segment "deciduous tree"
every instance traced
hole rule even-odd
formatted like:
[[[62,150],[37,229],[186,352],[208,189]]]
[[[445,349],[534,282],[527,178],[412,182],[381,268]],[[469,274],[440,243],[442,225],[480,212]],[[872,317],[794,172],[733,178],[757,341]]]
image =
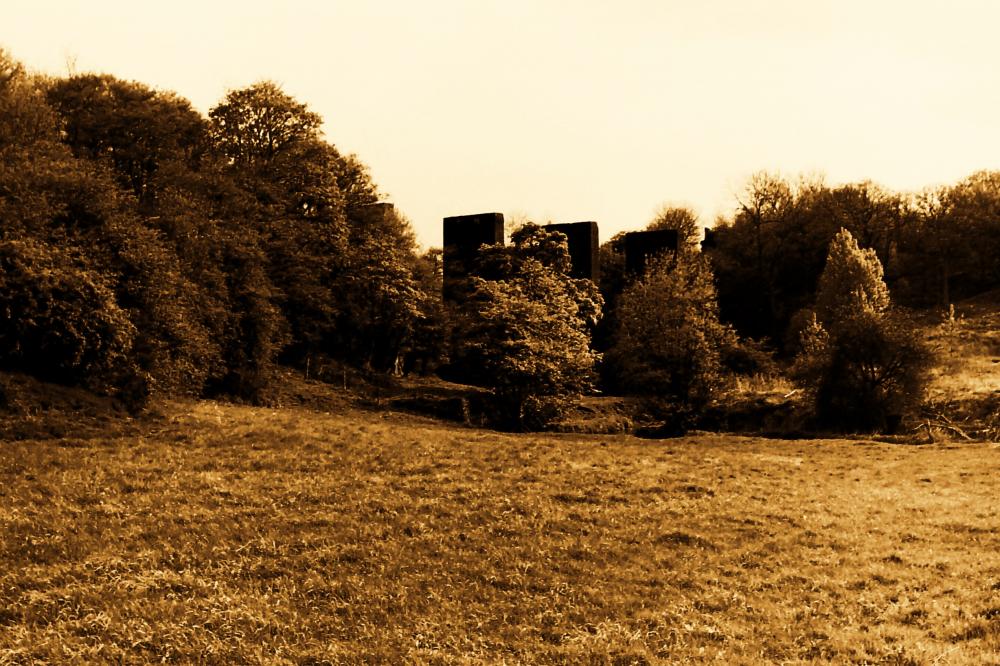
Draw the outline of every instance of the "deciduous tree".
[[[620,388],[629,394],[645,397],[648,409],[657,417],[667,420],[676,430],[686,427],[695,413],[709,401],[722,380],[721,357],[722,348],[735,344],[735,335],[729,327],[720,323],[711,271],[705,258],[694,252],[681,252],[674,258],[664,258],[647,269],[643,277],[626,288],[619,300],[614,344],[605,356]]]
[[[174,94],[156,91],[140,83],[123,81],[110,75],[86,74],[53,81],[46,89],[47,99],[62,121],[66,141],[76,157],[107,162],[122,185],[128,188],[142,205],[149,204],[155,194],[154,179],[160,169],[170,162],[179,161],[192,167],[206,147],[208,123],[193,109],[188,101]]]
[[[321,118],[295,99],[283,92],[278,85],[270,81],[262,81],[246,88],[230,91],[222,102],[210,110],[211,132],[216,147],[239,169],[253,169],[267,166],[279,155],[304,142],[318,139]]]
[[[457,356],[460,363],[472,366],[476,376],[493,391],[494,415],[499,425],[517,429],[535,429],[543,427],[559,416],[574,396],[592,387],[594,365],[600,355],[590,349],[590,333],[600,316],[602,301],[595,285],[588,280],[576,280],[569,276],[570,261],[565,236],[529,223],[513,233],[511,247],[493,246],[482,250],[477,275],[471,279],[471,298],[461,307]]]

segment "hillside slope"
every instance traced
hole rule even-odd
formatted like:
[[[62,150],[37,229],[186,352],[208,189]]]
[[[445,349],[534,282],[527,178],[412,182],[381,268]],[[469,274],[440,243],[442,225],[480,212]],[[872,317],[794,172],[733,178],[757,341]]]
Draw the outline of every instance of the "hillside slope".
[[[955,304],[953,316],[927,322],[927,337],[937,356],[928,392],[928,417],[954,426],[952,434],[958,436],[967,435],[995,441],[1000,438],[1000,290]]]

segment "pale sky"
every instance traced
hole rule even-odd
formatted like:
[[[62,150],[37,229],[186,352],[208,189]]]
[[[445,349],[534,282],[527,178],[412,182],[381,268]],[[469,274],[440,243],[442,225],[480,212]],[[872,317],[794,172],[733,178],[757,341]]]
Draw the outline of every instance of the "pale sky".
[[[410,219],[423,246],[439,246],[444,216],[495,211],[543,222],[598,221],[603,242],[617,231],[641,229],[663,203],[689,205],[709,225],[718,213],[731,213],[735,195],[754,171],[825,174],[829,184],[870,179],[899,191],[955,182],[978,169],[1000,169],[1000,1],[732,0],[417,0],[191,2],[4,0],[0,16],[0,45],[31,69],[62,76],[71,64],[77,72],[104,72],[183,95],[205,114],[229,91],[268,78],[325,118],[325,138],[368,164],[385,197]]]

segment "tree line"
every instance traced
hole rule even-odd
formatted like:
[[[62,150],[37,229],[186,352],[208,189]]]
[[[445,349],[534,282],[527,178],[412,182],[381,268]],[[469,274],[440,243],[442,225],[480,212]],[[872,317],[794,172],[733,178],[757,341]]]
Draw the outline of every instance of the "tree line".
[[[107,75],[87,74],[56,78],[27,73],[10,55],[0,51],[0,364],[48,380],[81,385],[141,405],[151,393],[228,396],[266,402],[276,369],[284,363],[321,373],[324,359],[340,359],[377,372],[439,352],[430,330],[440,326],[440,259],[433,253],[418,255],[409,222],[391,207],[379,205],[379,192],[365,165],[356,156],[343,154],[320,134],[321,118],[268,81],[230,92],[204,117],[180,96]]]
[[[896,193],[869,181],[832,187],[815,178],[788,179],[764,172],[753,175],[737,198],[735,214],[716,220],[709,253],[713,260],[722,314],[742,335],[768,340],[783,351],[793,345],[817,289],[829,245],[841,228],[848,230],[863,248],[872,249],[884,269],[884,277],[897,303],[912,308],[947,307],[953,302],[1000,286],[1000,172],[981,171],[957,183],[913,193]]]
[[[691,424],[732,376],[782,369],[810,390],[818,418],[882,429],[917,402],[928,357],[906,324],[906,307],[930,307],[1000,286],[1000,173],[980,172],[957,184],[915,194],[896,194],[869,182],[830,187],[817,179],[790,180],[762,172],[750,178],[731,216],[716,220],[709,243],[700,248],[700,222],[688,208],[663,207],[646,228],[678,230],[679,246],[640,275],[626,274],[622,234],[601,245],[601,284],[572,278],[565,236],[529,223],[514,231],[511,244],[485,247],[472,267],[457,307],[444,307],[440,250],[419,254],[407,219],[384,203],[366,166],[322,137],[320,117],[269,81],[231,91],[204,116],[176,94],[99,73],[56,78],[29,73],[7,53],[0,56],[0,368],[115,395],[139,409],[152,394],[232,397],[266,403],[280,366],[294,366],[319,379],[344,364],[375,373],[412,370],[441,372],[489,387],[495,423],[516,428],[546,427],[580,394],[595,390],[637,396],[645,412],[681,430]],[[847,304],[831,305],[837,294],[848,294]]]
[[[711,241],[699,252],[697,217],[688,209],[664,207],[647,227],[677,229],[679,238],[677,251],[664,256],[641,276],[625,273],[621,234],[601,247],[605,261],[601,287],[608,308],[595,342],[604,352],[600,367],[603,386],[610,391],[639,397],[643,415],[661,419],[669,430],[681,431],[698,421],[707,406],[739,376],[785,375],[806,391],[809,414],[803,420],[807,428],[829,430],[893,431],[921,404],[932,356],[913,321],[911,310],[901,305],[907,297],[921,302],[917,293],[891,294],[877,250],[862,246],[846,225],[837,227],[827,237],[812,219],[784,220],[786,237],[797,235],[804,253],[807,237],[816,245],[807,249],[818,256],[814,274],[809,274],[810,264],[794,265],[796,258],[786,245],[781,261],[790,262],[769,287],[764,277],[780,261],[774,237],[760,233],[759,220],[741,208],[732,219],[717,224]],[[794,316],[782,321],[768,306],[794,309]],[[772,263],[752,261],[757,255],[768,257]],[[896,246],[891,244],[889,256],[898,256]],[[760,182],[756,176],[749,185],[752,191]]]

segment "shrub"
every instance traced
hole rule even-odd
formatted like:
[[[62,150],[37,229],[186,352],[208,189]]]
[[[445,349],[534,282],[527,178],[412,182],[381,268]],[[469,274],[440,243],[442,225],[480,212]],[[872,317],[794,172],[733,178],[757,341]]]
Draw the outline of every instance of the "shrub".
[[[722,368],[725,372],[733,375],[748,377],[758,375],[773,375],[778,373],[778,366],[774,358],[774,352],[768,348],[764,342],[751,339],[739,339],[734,335],[730,344],[726,345],[720,350],[721,356],[720,360]]]
[[[542,428],[560,416],[572,398],[592,386],[593,368],[597,355],[590,350],[586,322],[578,316],[578,306],[559,274],[531,258],[522,263],[520,272],[506,280],[491,281],[473,277],[475,310],[469,316],[464,335],[465,359],[476,359],[480,376],[486,378],[493,395],[492,416],[499,426],[522,430]]]
[[[464,376],[492,390],[491,417],[498,426],[522,430],[543,428],[561,415],[572,399],[593,386],[593,368],[600,355],[590,350],[590,333],[599,318],[602,301],[595,285],[588,280],[577,280],[569,277],[570,263],[565,236],[529,223],[512,234],[512,246],[490,246],[481,250],[474,277],[470,278],[468,298],[453,308],[455,323],[454,360]]]
[[[118,376],[129,367],[129,356],[136,331],[127,315],[116,303],[113,292],[96,273],[74,263],[71,257],[55,248],[34,240],[5,240],[0,243],[0,363],[6,369],[23,371],[41,379],[70,385],[81,384],[96,390],[109,391]]]
[[[808,387],[813,398],[817,417],[822,426],[849,431],[895,431],[900,419],[921,402],[932,356],[918,335],[915,326],[901,313],[890,311],[881,315],[866,311],[839,321],[828,334],[819,324],[803,333],[805,349],[794,366],[794,376]]]

